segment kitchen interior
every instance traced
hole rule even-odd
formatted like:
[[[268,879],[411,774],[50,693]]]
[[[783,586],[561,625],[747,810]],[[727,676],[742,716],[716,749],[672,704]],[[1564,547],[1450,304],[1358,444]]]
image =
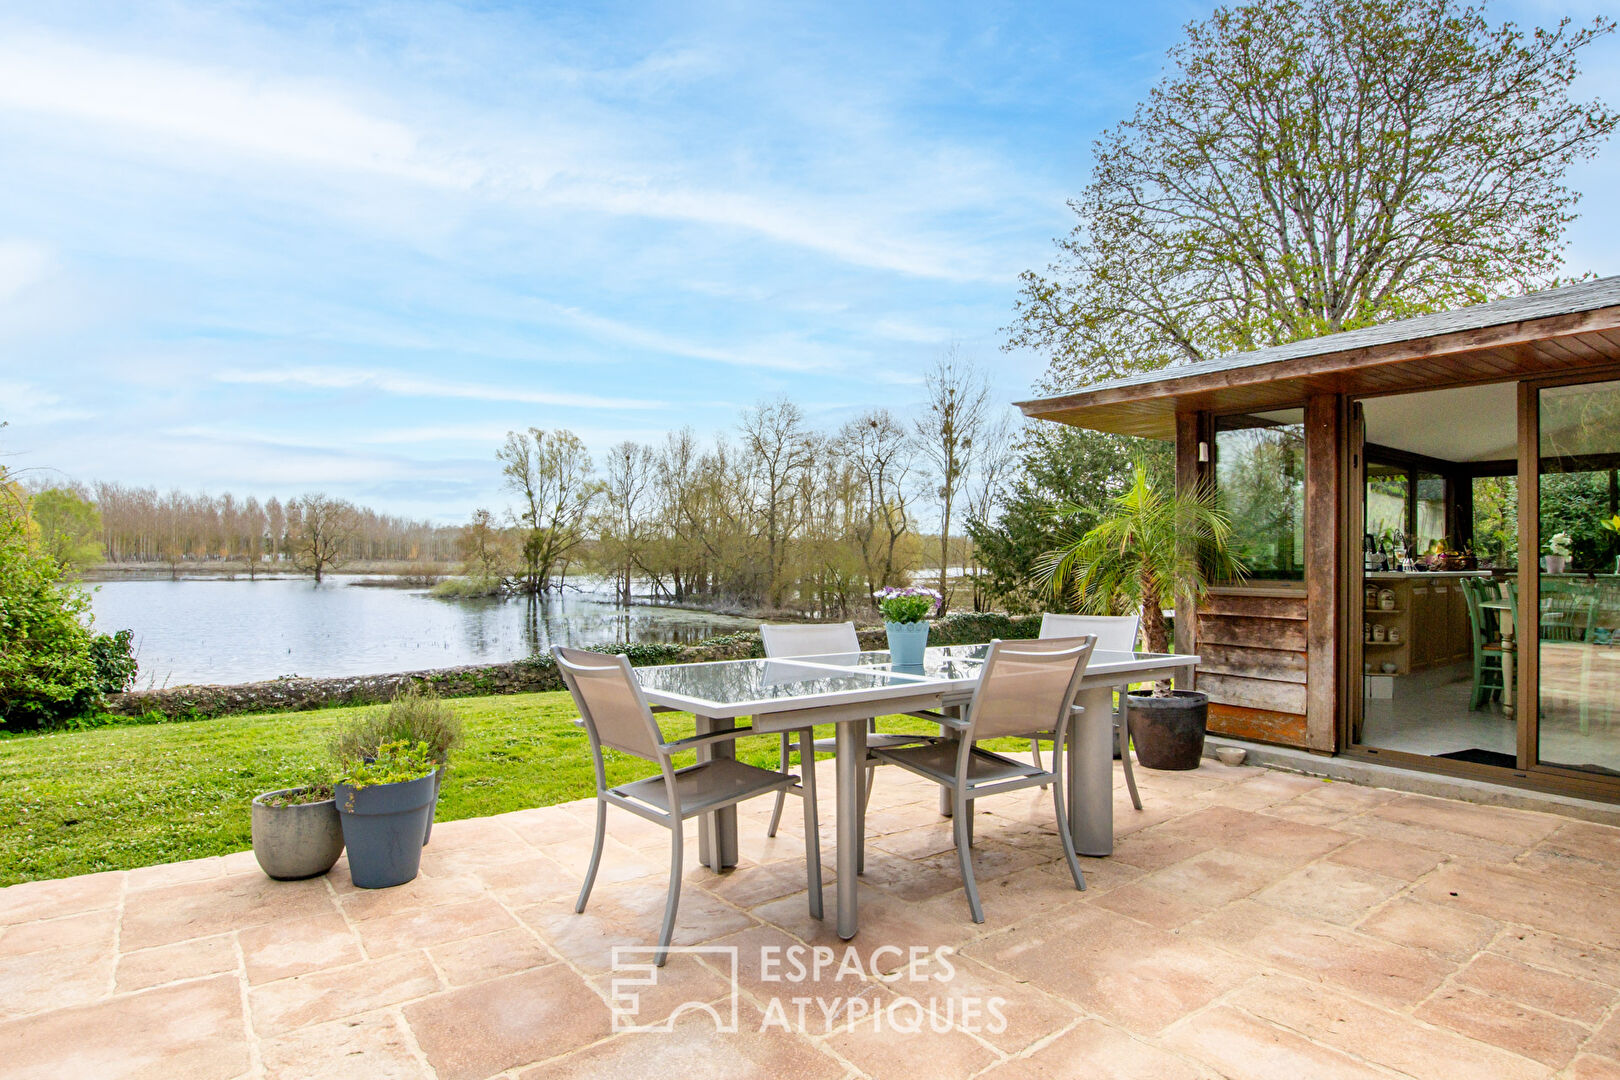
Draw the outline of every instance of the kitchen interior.
[[[1517,570],[1517,385],[1503,383],[1370,398],[1362,401],[1365,472],[1361,602],[1358,628],[1363,648],[1362,707],[1355,741],[1363,746],[1512,767],[1516,750],[1516,725],[1502,697],[1499,629],[1494,612],[1476,606]]]

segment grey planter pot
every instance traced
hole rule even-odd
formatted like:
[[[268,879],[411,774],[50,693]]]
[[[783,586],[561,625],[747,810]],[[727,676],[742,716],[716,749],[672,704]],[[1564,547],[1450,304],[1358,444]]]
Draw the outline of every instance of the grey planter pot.
[[[447,770],[442,766],[433,773],[433,800],[430,808],[424,833],[423,846],[427,845],[431,838],[431,834],[444,775]]]
[[[270,796],[308,789],[287,789],[258,795],[253,801],[251,810],[253,850],[261,869],[270,877],[277,880],[296,880],[322,875],[331,869],[344,848],[344,839],[334,799],[282,807],[266,805],[263,800]]]
[[[336,785],[334,793],[348,855],[351,877],[355,887],[371,889],[391,887],[405,883],[417,876],[434,798],[435,774],[430,774],[414,781],[357,788],[342,784]]]
[[[1169,697],[1155,697],[1149,694],[1127,694],[1131,730],[1138,763],[1146,768],[1173,771],[1197,769],[1201,761],[1206,731],[1208,698],[1203,692],[1177,690]]]

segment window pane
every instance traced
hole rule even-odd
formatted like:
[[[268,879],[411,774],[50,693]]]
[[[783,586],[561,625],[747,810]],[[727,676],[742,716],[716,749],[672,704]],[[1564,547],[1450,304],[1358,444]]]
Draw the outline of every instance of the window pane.
[[[1446,521],[1445,479],[1438,475],[1421,471],[1416,474],[1416,522],[1413,530],[1418,538],[1418,551],[1430,551],[1436,541],[1449,541],[1447,548],[1456,548],[1456,537],[1450,537]]]
[[[1378,541],[1389,533],[1404,533],[1408,531],[1406,519],[1408,488],[1407,472],[1404,468],[1369,462],[1367,466],[1366,506],[1365,518],[1367,531]]]
[[[1478,477],[1473,479],[1473,547],[1483,567],[1514,568],[1518,565],[1518,494],[1516,476]]]
[[[1302,408],[1264,413],[1228,416],[1216,418],[1215,444],[1217,499],[1232,521],[1234,553],[1247,568],[1252,578],[1302,580],[1304,575],[1304,493],[1305,453]]]
[[[1539,761],[1580,770],[1607,773],[1620,772],[1620,567],[1620,521],[1615,520],[1620,487],[1620,381],[1543,389],[1540,393],[1540,545],[1539,610],[1518,615],[1521,646],[1539,648]]]

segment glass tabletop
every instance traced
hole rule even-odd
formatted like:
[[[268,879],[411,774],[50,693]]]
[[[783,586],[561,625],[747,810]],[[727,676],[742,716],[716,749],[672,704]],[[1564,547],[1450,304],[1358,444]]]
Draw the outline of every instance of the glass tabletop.
[[[787,701],[818,695],[865,694],[888,689],[915,687],[925,679],[878,668],[809,663],[803,657],[790,660],[748,660],[654,666],[634,669],[638,680],[646,692],[728,707]]]

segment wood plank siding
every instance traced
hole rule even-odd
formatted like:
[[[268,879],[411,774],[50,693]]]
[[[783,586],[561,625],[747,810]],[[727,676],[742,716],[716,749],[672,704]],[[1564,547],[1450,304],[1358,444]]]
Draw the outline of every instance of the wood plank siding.
[[[1308,679],[1310,670],[1307,600],[1302,589],[1212,589],[1198,612],[1196,649],[1201,657],[1196,686],[1210,697],[1209,730],[1215,733],[1303,748],[1307,746]]]

